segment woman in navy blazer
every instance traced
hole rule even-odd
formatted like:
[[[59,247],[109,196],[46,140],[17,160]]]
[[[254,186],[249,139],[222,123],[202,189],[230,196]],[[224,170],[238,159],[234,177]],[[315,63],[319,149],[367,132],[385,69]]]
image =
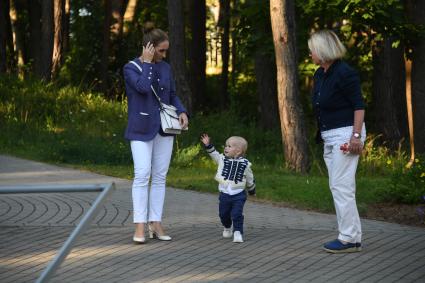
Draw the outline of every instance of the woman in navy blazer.
[[[165,195],[165,182],[171,158],[174,136],[164,133],[161,128],[159,104],[151,89],[151,84],[164,103],[174,105],[177,109],[180,123],[184,129],[188,124],[187,112],[180,100],[176,95],[175,86],[170,65],[163,60],[169,47],[168,35],[162,30],[147,26],[143,39],[143,51],[141,56],[131,61],[124,66],[124,73],[126,93],[128,100],[128,124],[124,135],[130,142],[134,166],[134,177],[132,189],[133,209],[133,219],[136,226],[133,242],[140,243],[145,243],[145,224],[148,223],[150,239],[155,237],[161,240],[171,240],[170,236],[166,235],[161,224],[163,207]],[[150,192],[148,192],[150,178],[151,180]]]
[[[355,198],[356,188],[355,176],[359,158],[362,151],[366,135],[364,120],[365,108],[361,92],[360,81],[357,72],[341,59],[346,54],[346,49],[335,33],[329,30],[321,30],[312,34],[308,42],[312,60],[315,64],[320,65],[314,76],[314,85],[312,103],[316,116],[319,128],[319,136],[324,142],[324,159],[328,170],[330,190],[333,196],[337,218],[339,234],[338,238],[325,244],[324,249],[328,252],[334,253],[355,252],[361,251],[361,241],[362,233],[360,220]]]

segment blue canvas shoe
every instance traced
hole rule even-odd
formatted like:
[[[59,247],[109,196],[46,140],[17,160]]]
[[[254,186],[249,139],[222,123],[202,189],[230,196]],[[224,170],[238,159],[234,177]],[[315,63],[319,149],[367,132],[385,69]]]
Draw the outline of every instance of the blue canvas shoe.
[[[361,250],[361,244],[359,243],[348,243],[344,244],[340,241],[337,238],[336,240],[329,242],[324,245],[324,250],[331,253],[348,253],[357,252]]]
[[[358,242],[354,245],[356,245],[357,252],[358,252],[362,251],[362,247],[361,243]]]

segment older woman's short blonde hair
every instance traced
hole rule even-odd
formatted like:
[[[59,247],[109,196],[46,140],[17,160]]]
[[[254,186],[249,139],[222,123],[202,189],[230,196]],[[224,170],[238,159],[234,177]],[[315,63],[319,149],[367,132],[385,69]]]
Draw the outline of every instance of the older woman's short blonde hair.
[[[342,58],[346,52],[346,48],[341,42],[338,37],[333,31],[329,30],[321,30],[316,32],[311,35],[308,41],[308,45],[310,52],[314,53],[321,62],[327,62]]]

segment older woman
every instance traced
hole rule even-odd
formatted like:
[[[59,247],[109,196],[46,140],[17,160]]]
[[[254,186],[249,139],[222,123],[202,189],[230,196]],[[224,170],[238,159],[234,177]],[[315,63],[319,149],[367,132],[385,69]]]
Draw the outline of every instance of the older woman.
[[[188,127],[188,119],[185,109],[175,92],[175,86],[170,65],[164,61],[169,45],[168,35],[163,31],[152,27],[146,27],[143,39],[143,51],[140,57],[135,59],[124,66],[124,73],[126,92],[128,99],[128,123],[125,136],[130,142],[134,166],[134,179],[132,188],[133,210],[134,208],[133,218],[136,228],[132,241],[139,243],[145,243],[145,224],[149,222],[149,236],[161,240],[168,241],[172,238],[165,233],[161,223],[165,193],[166,178],[171,158],[174,137],[163,132],[161,128],[159,105],[150,86],[154,87],[162,102],[176,106],[182,128]],[[150,178],[151,180],[150,192],[148,192]]]
[[[324,158],[328,171],[330,189],[333,197],[336,213],[339,233],[338,238],[324,245],[325,250],[332,253],[355,252],[361,251],[361,240],[362,234],[360,220],[356,204],[356,187],[355,176],[359,158],[362,151],[366,133],[364,122],[365,110],[361,92],[359,76],[350,66],[340,59],[345,55],[346,49],[335,33],[329,30],[321,30],[311,35],[308,44],[311,55],[312,61],[321,67],[314,73],[314,87],[312,101],[319,128],[318,137],[324,140]]]

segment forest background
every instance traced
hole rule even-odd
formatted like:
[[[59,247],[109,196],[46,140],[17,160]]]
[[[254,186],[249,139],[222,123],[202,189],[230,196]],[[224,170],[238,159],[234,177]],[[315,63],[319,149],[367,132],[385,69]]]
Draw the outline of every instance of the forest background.
[[[333,212],[332,198],[328,189],[326,171],[322,158],[322,147],[314,143],[316,126],[310,103],[313,73],[317,68],[309,58],[307,40],[311,32],[325,28],[335,30],[349,50],[345,59],[360,73],[363,95],[367,105],[366,118],[368,137],[358,172],[358,200],[360,213],[364,216],[424,226],[425,176],[425,36],[425,1],[367,0],[269,0],[157,0],[0,0],[0,153],[8,154],[87,169],[105,174],[132,179],[132,162],[129,146],[123,137],[127,116],[127,107],[122,74],[122,65],[141,55],[143,27],[149,21],[169,33],[170,43],[168,61],[173,68],[179,96],[187,107],[191,118],[189,131],[177,137],[168,182],[171,186],[215,193],[214,166],[202,150],[198,140],[201,134],[207,131],[219,149],[229,135],[242,135],[249,141],[248,158],[253,162],[258,188],[258,201],[270,201],[277,204],[328,212]]]

